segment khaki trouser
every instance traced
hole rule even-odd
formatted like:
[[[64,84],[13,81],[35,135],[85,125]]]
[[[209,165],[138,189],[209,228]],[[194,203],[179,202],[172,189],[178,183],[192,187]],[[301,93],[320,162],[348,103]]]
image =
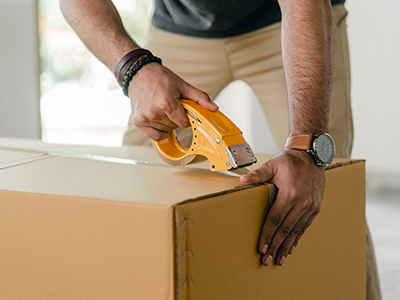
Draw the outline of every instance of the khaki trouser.
[[[215,99],[222,89],[234,80],[241,80],[247,83],[254,91],[262,107],[275,143],[279,150],[283,150],[289,131],[287,92],[282,60],[281,45],[281,24],[277,23],[249,33],[227,38],[197,38],[170,33],[156,28],[151,28],[147,47],[156,55],[163,59],[163,64],[194,86],[208,93],[211,99]],[[333,6],[334,18],[334,70],[330,109],[329,132],[335,141],[337,157],[350,157],[353,140],[353,126],[350,97],[350,72],[346,25],[346,19],[347,13],[343,5]],[[367,300],[380,299],[380,289],[371,239],[367,227]],[[136,128],[131,120],[124,137],[124,144],[152,145],[150,141],[145,134]],[[184,140],[190,138],[190,132],[178,133],[181,144],[188,144]]]

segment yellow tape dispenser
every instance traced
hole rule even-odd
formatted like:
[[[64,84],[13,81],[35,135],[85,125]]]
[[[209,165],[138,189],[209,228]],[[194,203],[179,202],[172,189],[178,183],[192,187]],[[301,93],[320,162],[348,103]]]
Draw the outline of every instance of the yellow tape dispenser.
[[[211,171],[220,171],[233,170],[251,165],[258,162],[250,146],[243,137],[242,132],[231,120],[220,111],[212,112],[206,109],[194,102],[186,99],[181,99],[182,104],[190,122],[192,130],[192,141],[191,146],[187,149],[181,146],[176,135],[176,131],[172,131],[168,138],[160,141],[153,141],[154,148],[161,158],[166,162],[172,165],[185,165],[191,162],[197,156],[205,156],[209,161]]]

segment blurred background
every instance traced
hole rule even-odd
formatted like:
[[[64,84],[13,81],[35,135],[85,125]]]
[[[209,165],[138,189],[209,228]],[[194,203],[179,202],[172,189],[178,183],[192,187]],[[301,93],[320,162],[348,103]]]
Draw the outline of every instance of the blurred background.
[[[89,52],[70,27],[61,14],[58,1],[50,0],[0,0],[0,136],[31,138],[40,138],[47,143],[78,144],[117,147],[121,145],[123,132],[130,113],[129,100],[123,95],[112,74],[102,63]],[[348,28],[352,73],[352,103],[355,126],[355,138],[352,158],[367,159],[367,217],[375,243],[384,299],[399,299],[400,291],[400,184],[400,162],[398,153],[400,148],[400,19],[398,15],[400,8],[400,1],[394,0],[357,0],[348,0],[346,6],[349,13]],[[270,132],[257,100],[249,87],[244,82],[234,82],[223,91],[216,101],[222,109],[242,130],[255,151],[259,153],[276,153],[276,149],[270,137]],[[144,47],[153,6],[151,0],[114,0],[128,32],[140,45]],[[232,103],[245,101],[251,104],[244,110],[235,110]]]

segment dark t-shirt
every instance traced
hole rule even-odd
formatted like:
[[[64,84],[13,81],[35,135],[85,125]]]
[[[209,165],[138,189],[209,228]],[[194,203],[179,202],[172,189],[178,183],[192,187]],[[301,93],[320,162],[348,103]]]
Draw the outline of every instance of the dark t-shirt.
[[[245,33],[273,24],[281,20],[281,12],[277,0],[233,0],[229,1],[209,0],[155,0],[155,10],[152,20],[152,24],[156,27],[171,32],[186,35],[199,37],[218,38],[227,37]],[[332,5],[343,4],[346,0],[331,0]]]

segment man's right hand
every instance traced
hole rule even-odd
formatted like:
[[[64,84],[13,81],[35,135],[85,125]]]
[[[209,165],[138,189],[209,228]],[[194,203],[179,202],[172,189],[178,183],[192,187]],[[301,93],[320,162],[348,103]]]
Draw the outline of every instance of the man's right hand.
[[[171,131],[179,127],[185,128],[190,126],[188,119],[179,99],[184,98],[195,102],[207,109],[211,111],[218,111],[218,106],[212,102],[208,94],[194,87],[167,68],[157,63],[149,63],[141,68],[132,79],[129,86],[129,93],[131,105],[133,124],[145,133],[150,138],[157,141],[167,138]]]

